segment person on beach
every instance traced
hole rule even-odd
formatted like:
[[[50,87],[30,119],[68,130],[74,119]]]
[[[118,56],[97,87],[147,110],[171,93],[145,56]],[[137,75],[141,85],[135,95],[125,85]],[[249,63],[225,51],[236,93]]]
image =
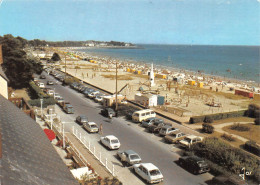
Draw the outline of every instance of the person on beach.
[[[103,133],[103,126],[101,122],[99,129],[99,134],[102,135]]]

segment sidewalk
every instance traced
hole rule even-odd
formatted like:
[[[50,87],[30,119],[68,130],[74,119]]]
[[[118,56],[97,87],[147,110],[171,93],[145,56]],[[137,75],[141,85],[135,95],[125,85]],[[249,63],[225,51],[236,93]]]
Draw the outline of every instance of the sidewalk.
[[[113,177],[97,159],[91,154],[77,138],[70,133],[66,133],[65,136],[67,138],[67,142],[68,142],[70,146],[72,145],[77,148],[77,149],[80,153],[80,154],[84,156],[84,157],[87,161],[86,162],[91,165],[91,166],[99,176],[103,179],[106,177],[112,178]]]

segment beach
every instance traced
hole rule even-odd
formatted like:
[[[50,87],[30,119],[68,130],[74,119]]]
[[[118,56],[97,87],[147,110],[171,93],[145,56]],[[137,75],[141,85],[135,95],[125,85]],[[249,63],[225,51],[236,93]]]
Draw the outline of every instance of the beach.
[[[106,90],[112,93],[116,93],[116,79],[115,81],[116,64],[118,68],[118,91],[129,100],[135,100],[135,95],[140,92],[140,88],[142,88],[144,94],[150,93],[157,94],[165,97],[165,105],[152,108],[159,109],[163,111],[167,111],[181,117],[186,117],[225,112],[245,110],[252,101],[255,101],[248,98],[234,95],[234,89],[239,89],[253,92],[257,95],[259,93],[259,89],[251,83],[241,80],[225,78],[220,76],[214,76],[182,69],[170,68],[169,67],[154,65],[155,81],[155,86],[150,88],[148,74],[150,71],[151,65],[141,62],[120,60],[106,56],[101,56],[93,55],[88,53],[75,51],[75,48],[59,48],[60,56],[66,56],[66,63],[65,62],[65,57],[62,57],[62,61],[58,65],[62,71],[65,71],[65,63],[66,65],[66,72],[82,80]],[[189,85],[192,80],[196,84]],[[200,87],[197,87],[199,83],[204,84]],[[92,62],[85,60],[90,58]],[[173,81],[174,77],[177,81]],[[119,91],[124,87],[123,91]]]

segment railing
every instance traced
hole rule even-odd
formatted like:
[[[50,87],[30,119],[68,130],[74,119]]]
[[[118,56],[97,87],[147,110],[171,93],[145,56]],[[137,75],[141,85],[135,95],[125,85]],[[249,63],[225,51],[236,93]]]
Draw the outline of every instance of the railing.
[[[80,131],[79,133],[77,129],[75,129],[73,125],[72,130],[73,135],[84,145],[84,147],[90,152],[114,177],[115,175],[115,169],[114,164],[111,164],[108,160],[107,158],[103,157],[103,156],[100,150],[99,153],[96,149],[95,145],[93,143],[92,145],[90,141],[87,141],[86,137],[82,137]],[[90,164],[88,162],[87,160],[84,156],[77,148],[69,139],[65,134],[64,136],[64,140],[68,143],[71,148],[79,158],[86,166]],[[57,117],[59,121],[57,122],[53,122],[53,120],[52,121],[52,129],[58,133],[62,139],[63,133],[62,134],[63,129],[62,128],[62,124],[60,120],[60,116],[57,116],[56,119]],[[44,120],[46,124],[50,127],[51,127],[51,118],[50,115],[46,114],[48,115],[44,115]],[[55,117],[53,117],[52,119],[54,119]]]
[[[108,159],[104,157],[103,156],[100,150],[99,153],[96,149],[95,145],[93,143],[92,145],[90,141],[87,141],[86,137],[82,137],[80,132],[78,132],[78,130],[74,128],[74,126],[73,125],[72,131],[73,135],[83,144],[85,148],[89,150],[91,154],[93,154],[98,161],[114,176],[115,176],[115,169],[114,164],[110,165],[109,166]],[[102,156],[103,158],[103,160],[102,161]]]

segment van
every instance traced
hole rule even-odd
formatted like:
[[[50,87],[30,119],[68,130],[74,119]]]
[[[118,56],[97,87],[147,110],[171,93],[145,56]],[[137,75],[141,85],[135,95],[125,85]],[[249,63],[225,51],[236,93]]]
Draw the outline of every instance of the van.
[[[132,118],[133,121],[136,122],[142,122],[142,121],[152,117],[156,117],[156,114],[153,110],[149,109],[145,109],[143,110],[137,111],[133,113]]]

